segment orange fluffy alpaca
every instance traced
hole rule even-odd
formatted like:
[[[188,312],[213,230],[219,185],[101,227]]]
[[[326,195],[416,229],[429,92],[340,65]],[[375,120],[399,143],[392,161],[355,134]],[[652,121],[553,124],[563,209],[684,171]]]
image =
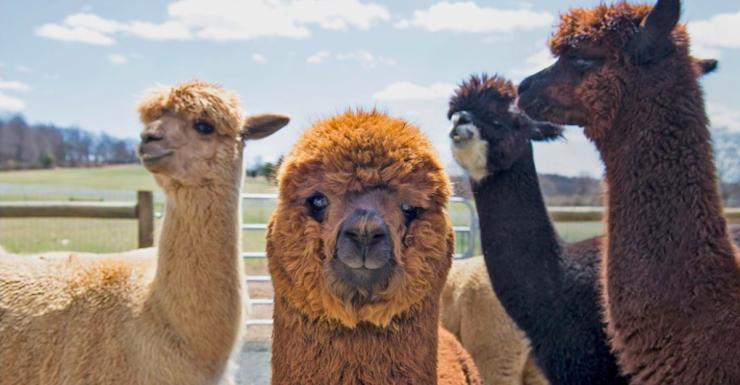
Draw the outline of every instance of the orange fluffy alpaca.
[[[219,384],[239,336],[242,310],[242,265],[239,253],[239,208],[244,140],[267,136],[287,123],[287,118],[269,115],[245,118],[234,96],[219,87],[207,83],[192,82],[151,94],[139,107],[144,128],[140,150],[143,163],[166,193],[166,209],[156,265],[149,255],[150,251],[127,253],[119,256],[23,257],[9,255],[0,257],[0,385],[52,384]]]
[[[279,202],[268,229],[267,248],[269,266],[275,288],[272,376],[273,385],[382,385],[391,384],[448,385],[481,384],[474,363],[453,336],[439,328],[439,299],[452,259],[455,238],[446,211],[451,187],[432,146],[416,127],[378,112],[346,112],[317,123],[304,134],[285,161],[279,175]]]

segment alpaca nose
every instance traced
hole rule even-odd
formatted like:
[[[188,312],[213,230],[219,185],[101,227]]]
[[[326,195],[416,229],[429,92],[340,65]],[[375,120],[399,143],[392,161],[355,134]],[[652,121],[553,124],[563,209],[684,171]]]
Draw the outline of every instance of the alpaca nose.
[[[355,209],[341,225],[337,243],[337,258],[348,267],[354,269],[364,268],[371,270],[382,268],[391,260],[392,252],[388,228],[378,211],[362,209]]]
[[[162,133],[159,129],[159,125],[155,122],[146,126],[140,136],[142,143],[147,143],[162,140],[164,137]]]

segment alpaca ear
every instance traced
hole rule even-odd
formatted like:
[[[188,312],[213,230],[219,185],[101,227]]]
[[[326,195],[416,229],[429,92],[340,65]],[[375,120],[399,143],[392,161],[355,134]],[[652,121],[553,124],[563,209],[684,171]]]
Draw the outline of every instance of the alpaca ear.
[[[547,122],[537,122],[533,121],[531,127],[531,134],[530,138],[534,141],[550,141],[562,138],[563,129],[562,126],[557,125]]]
[[[546,122],[537,121],[520,112],[515,115],[515,121],[521,129],[524,129],[529,135],[529,139],[535,141],[549,141],[561,138],[563,130],[562,126]]]
[[[633,59],[636,64],[647,64],[656,60],[664,57],[670,53],[672,49],[672,44],[670,40],[670,35],[679,20],[681,11],[681,4],[680,0],[659,0],[645,20],[642,27],[628,43],[626,49]]]
[[[243,140],[258,140],[269,136],[277,131],[289,123],[290,119],[286,116],[273,114],[261,114],[247,117],[242,132],[242,136]]]
[[[697,71],[700,76],[709,74],[713,72],[717,69],[718,65],[718,60],[714,59],[698,59],[692,58],[693,62],[697,69]]]

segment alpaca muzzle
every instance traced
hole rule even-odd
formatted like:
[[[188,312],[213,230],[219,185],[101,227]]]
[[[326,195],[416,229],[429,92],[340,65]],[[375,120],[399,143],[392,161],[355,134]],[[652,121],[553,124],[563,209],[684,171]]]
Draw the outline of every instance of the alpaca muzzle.
[[[347,217],[341,225],[337,239],[336,254],[332,266],[340,278],[355,286],[371,286],[388,278],[392,271],[393,251],[388,227],[380,214],[374,210],[357,208]]]

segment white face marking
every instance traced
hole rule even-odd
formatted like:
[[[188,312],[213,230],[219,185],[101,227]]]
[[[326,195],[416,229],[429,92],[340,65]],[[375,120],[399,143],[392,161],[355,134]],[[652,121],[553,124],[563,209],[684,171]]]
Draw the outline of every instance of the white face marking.
[[[451,119],[453,123],[452,130],[456,130],[458,134],[452,141],[452,153],[455,160],[469,175],[476,183],[488,175],[487,164],[488,142],[481,138],[478,127],[471,123],[467,123],[458,125],[460,118],[460,113],[455,113]]]

